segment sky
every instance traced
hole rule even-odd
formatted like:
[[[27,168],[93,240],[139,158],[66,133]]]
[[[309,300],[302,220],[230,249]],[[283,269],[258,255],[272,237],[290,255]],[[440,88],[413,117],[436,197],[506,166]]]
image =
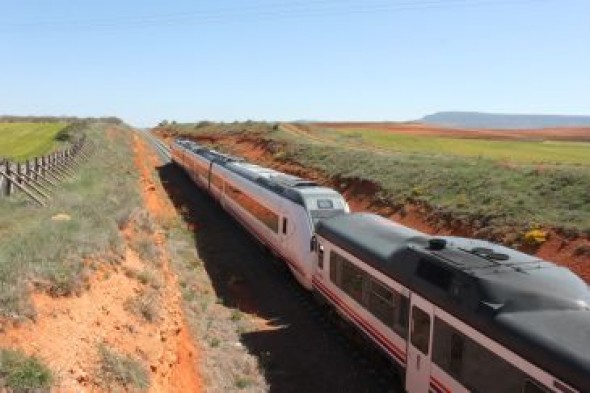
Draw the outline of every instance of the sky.
[[[456,110],[492,112],[590,115],[590,0],[307,0],[99,0],[0,0],[0,114],[32,115],[117,116],[136,126],[151,126],[164,119],[180,121],[289,120],[413,120],[437,111]]]

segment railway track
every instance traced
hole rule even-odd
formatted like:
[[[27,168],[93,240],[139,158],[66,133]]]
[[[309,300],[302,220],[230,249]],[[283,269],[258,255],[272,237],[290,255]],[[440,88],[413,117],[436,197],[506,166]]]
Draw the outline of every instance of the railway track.
[[[273,327],[242,335],[242,342],[250,352],[258,356],[268,381],[271,392],[385,392],[402,393],[403,389],[388,363],[382,361],[366,346],[359,343],[341,321],[316,302],[312,295],[299,286],[283,263],[265,250],[232,218],[195,185],[179,168],[170,163],[170,153],[165,145],[147,132],[141,132],[166,164],[160,170],[160,175],[175,205],[189,209],[189,216],[195,220],[200,229],[195,236],[196,249],[204,263],[218,295],[225,304],[266,320]]]
[[[148,131],[150,130],[140,129],[137,131],[149,142],[152,147],[156,152],[164,164],[171,162],[171,154],[170,150],[166,144],[157,138]]]

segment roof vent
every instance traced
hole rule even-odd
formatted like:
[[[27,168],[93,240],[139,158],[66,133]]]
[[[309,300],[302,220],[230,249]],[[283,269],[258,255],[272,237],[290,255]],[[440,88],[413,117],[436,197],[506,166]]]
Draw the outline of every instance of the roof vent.
[[[447,242],[445,239],[435,238],[429,240],[429,249],[432,250],[441,250],[445,248],[447,243]]]
[[[490,248],[478,247],[476,247],[471,250],[471,254],[472,253],[476,255],[490,260],[503,261],[507,260],[509,259],[509,255],[501,253],[494,252],[494,250]]]
[[[501,261],[505,261],[510,259],[509,255],[500,253],[492,253],[487,256],[487,258],[494,260]]]

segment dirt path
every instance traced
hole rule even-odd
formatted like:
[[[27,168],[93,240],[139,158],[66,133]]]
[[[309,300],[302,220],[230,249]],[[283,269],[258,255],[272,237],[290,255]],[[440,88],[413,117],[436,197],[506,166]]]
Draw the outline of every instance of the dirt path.
[[[200,392],[201,383],[196,367],[198,355],[188,333],[181,308],[181,299],[174,274],[169,269],[164,236],[158,229],[150,235],[155,243],[159,243],[161,252],[160,262],[162,281],[158,291],[159,300],[157,318],[151,323],[130,312],[127,306],[128,302],[148,290],[148,285],[135,278],[130,272],[139,272],[147,268],[152,268],[153,263],[141,260],[131,245],[141,231],[132,223],[124,229],[125,249],[124,257],[120,264],[111,264],[99,260],[87,261],[91,271],[86,290],[77,296],[57,298],[41,293],[33,294],[32,300],[37,313],[35,320],[8,328],[0,336],[0,346],[20,349],[29,355],[35,355],[44,361],[54,373],[55,391],[74,392],[95,392],[112,391],[112,386],[106,386],[100,370],[101,360],[98,347],[103,346],[137,361],[146,367],[150,379],[150,392]],[[137,138],[135,142],[136,163],[140,171],[142,192],[146,205],[154,217],[165,218],[174,212],[170,204],[166,205],[167,197],[150,182],[154,159]]]

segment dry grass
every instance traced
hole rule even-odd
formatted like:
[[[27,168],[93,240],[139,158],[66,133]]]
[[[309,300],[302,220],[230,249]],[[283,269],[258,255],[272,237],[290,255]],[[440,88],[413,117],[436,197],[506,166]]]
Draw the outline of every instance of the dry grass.
[[[105,388],[112,392],[121,388],[133,391],[146,391],[150,386],[149,375],[145,367],[136,360],[127,356],[120,354],[105,346],[99,346],[100,361],[100,367],[97,374]]]
[[[160,251],[158,247],[155,243],[152,235],[144,232],[140,232],[131,240],[130,246],[138,255],[141,260],[157,266],[161,265],[162,256]]]
[[[56,191],[54,199],[46,209],[34,206],[22,196],[0,199],[0,236],[2,240],[0,247],[0,316],[12,319],[33,318],[35,313],[28,301],[27,290],[31,281],[54,296],[65,296],[85,289],[88,267],[85,261],[90,260],[116,263],[124,257],[124,242],[120,234],[120,226],[140,203],[137,187],[136,171],[130,158],[132,154],[130,133],[125,129],[111,132],[112,139],[105,136],[106,124],[92,124],[85,132],[98,148],[87,162],[83,163],[75,176],[63,183]],[[63,221],[52,220],[53,216],[64,213],[71,219]]]
[[[262,371],[255,356],[249,354],[240,341],[240,334],[253,329],[248,316],[237,310],[226,307],[219,302],[203,264],[196,255],[192,235],[179,222],[170,228],[168,245],[174,268],[178,275],[183,296],[183,307],[193,335],[197,341],[209,345],[201,345],[201,367],[207,392],[216,392],[241,391],[246,392],[267,392],[268,388]]]
[[[139,295],[130,298],[125,302],[124,306],[127,311],[149,322],[155,322],[158,318],[160,314],[160,296],[156,290],[152,289],[143,290]]]

